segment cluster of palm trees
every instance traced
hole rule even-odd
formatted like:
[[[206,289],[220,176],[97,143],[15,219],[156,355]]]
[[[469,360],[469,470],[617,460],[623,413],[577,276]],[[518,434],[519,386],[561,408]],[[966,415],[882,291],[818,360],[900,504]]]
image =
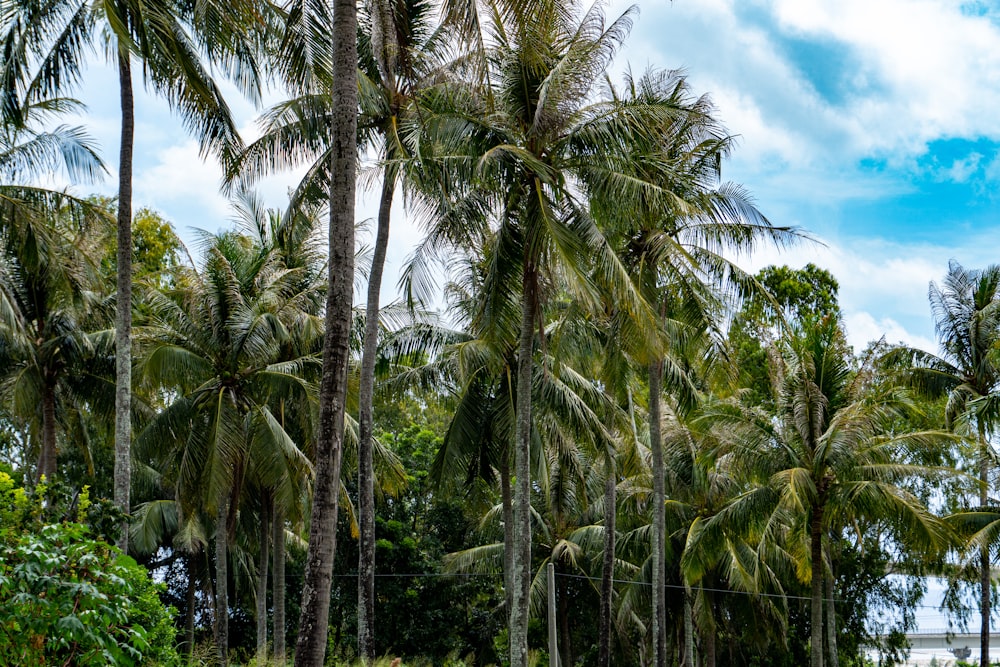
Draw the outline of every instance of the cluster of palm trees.
[[[722,182],[721,166],[734,145],[707,97],[695,95],[681,72],[653,69],[616,83],[609,71],[637,10],[608,21],[601,7],[562,1],[377,0],[324,2],[11,0],[0,15],[0,251],[0,357],[4,423],[27,433],[17,463],[37,478],[60,475],[59,451],[76,444],[89,464],[94,442],[115,441],[114,500],[133,517],[119,545],[149,554],[165,544],[188,564],[187,646],[192,645],[199,580],[213,578],[215,641],[221,665],[228,661],[228,567],[255,572],[258,656],[267,658],[267,585],[271,569],[274,655],[285,658],[285,542],[306,539],[307,549],[295,664],[324,664],[338,516],[344,502],[359,534],[358,651],[366,659],[376,655],[375,488],[401,485],[400,466],[376,439],[375,392],[430,387],[455,410],[431,474],[441,486],[484,482],[496,496],[501,541],[453,554],[449,568],[502,567],[511,665],[528,665],[528,617],[538,612],[545,582],[534,569],[551,561],[562,574],[596,575],[600,604],[598,664],[609,665],[633,637],[643,664],[715,664],[721,627],[732,633],[737,612],[718,599],[721,590],[749,593],[749,613],[778,629],[786,620],[788,587],[810,584],[811,665],[838,664],[834,537],[877,531],[921,553],[938,554],[951,543],[953,529],[923,506],[914,488],[931,475],[919,456],[955,444],[948,434],[910,428],[915,404],[896,371],[903,367],[917,388],[949,392],[949,417],[970,428],[978,448],[980,506],[989,505],[990,445],[1000,373],[993,358],[1000,322],[995,271],[970,272],[953,265],[946,288],[931,292],[946,358],[897,349],[881,365],[851,356],[836,311],[796,316],[733,261],[763,244],[793,244],[799,232],[770,224],[740,185]],[[143,249],[158,228],[132,230],[133,64],[223,167],[242,222],[237,230],[203,236],[199,262],[187,262],[169,234]],[[72,180],[93,181],[105,169],[84,130],[44,125],[75,104],[64,95],[84,78],[83,63],[102,46],[121,74],[122,132],[117,208],[33,185],[59,169]],[[399,188],[426,231],[403,276],[404,304],[391,314],[379,310],[392,203]],[[763,402],[736,387],[728,326],[751,295],[759,306],[751,330],[766,361]],[[244,146],[214,78],[218,73],[255,100],[269,81],[290,97],[263,114],[261,138]],[[354,200],[359,172],[382,184],[375,240],[370,256],[356,257]],[[308,167],[285,212],[267,210],[248,190],[259,177],[293,166]],[[994,523],[987,511],[969,511],[953,522],[972,527],[982,566],[982,607],[988,611]],[[356,503],[343,479],[345,444],[358,477]],[[450,327],[420,315],[444,298]],[[359,274],[368,286],[363,314],[352,303]],[[573,648],[563,607],[562,656],[572,664]],[[443,298],[434,288],[441,271],[448,278]]]

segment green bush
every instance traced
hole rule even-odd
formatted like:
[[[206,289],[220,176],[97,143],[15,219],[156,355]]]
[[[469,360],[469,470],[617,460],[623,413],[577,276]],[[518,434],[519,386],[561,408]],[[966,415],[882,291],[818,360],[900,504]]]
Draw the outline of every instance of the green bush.
[[[48,489],[42,484],[33,495],[15,487],[9,476],[0,472],[0,654],[0,664],[35,665],[55,664],[92,665],[177,664],[171,612],[159,601],[157,585],[150,580],[145,569],[104,541],[93,539],[87,525],[68,520],[49,524],[42,520],[58,503],[49,501]],[[85,516],[90,504],[85,489],[68,503],[77,518]]]

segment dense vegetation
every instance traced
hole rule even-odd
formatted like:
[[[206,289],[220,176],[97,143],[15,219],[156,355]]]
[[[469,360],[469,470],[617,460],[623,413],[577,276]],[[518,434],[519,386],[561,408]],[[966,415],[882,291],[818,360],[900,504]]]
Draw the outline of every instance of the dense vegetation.
[[[636,10],[608,20],[601,7],[556,0],[472,2],[406,0],[352,2],[167,0],[141,3],[4,0],[0,19],[0,520],[0,661],[21,664],[280,664],[315,665],[400,656],[410,664],[553,664],[551,630],[563,665],[861,665],[870,650],[886,665],[904,655],[927,573],[949,578],[948,606],[960,627],[973,609],[993,610],[991,567],[1000,542],[992,438],[1000,404],[1000,269],[951,266],[930,296],[940,355],[874,341],[862,352],[847,345],[834,276],[820,267],[771,266],[751,276],[735,261],[762,247],[794,245],[801,233],[764,216],[743,186],[721,180],[734,141],[710,102],[677,71],[656,69],[618,79],[611,68]],[[137,74],[183,117],[208,158],[221,161],[239,221],[229,229],[202,235],[192,260],[169,220],[131,203],[132,83]],[[76,196],[106,170],[84,128],[55,127],[72,102],[91,45],[110,53],[120,75],[123,116],[118,199]],[[427,229],[405,272],[401,300],[379,308],[393,197],[398,189]],[[214,76],[227,76],[253,100],[269,82],[289,97],[263,114],[261,138],[244,145]],[[357,162],[382,186],[373,249],[355,249],[353,208]],[[302,165],[307,174],[280,209],[268,209],[251,190],[257,178]],[[65,193],[41,187],[54,173],[80,184]],[[554,572],[554,627],[546,624],[549,566]],[[354,284],[366,284],[366,304],[353,304]]]

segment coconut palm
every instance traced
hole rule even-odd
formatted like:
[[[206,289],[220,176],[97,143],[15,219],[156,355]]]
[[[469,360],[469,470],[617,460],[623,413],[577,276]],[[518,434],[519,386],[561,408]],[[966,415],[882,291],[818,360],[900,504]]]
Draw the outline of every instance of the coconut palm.
[[[85,358],[94,354],[94,342],[86,332],[100,327],[96,238],[102,238],[105,221],[99,206],[63,193],[32,186],[32,180],[59,172],[72,179],[94,180],[104,169],[86,134],[80,129],[61,126],[50,132],[38,132],[33,127],[77,106],[72,100],[50,99],[5,109],[0,121],[0,321],[5,373],[3,393],[10,406],[8,413],[30,424],[39,446],[36,479],[44,474],[50,478],[56,473],[58,420],[67,423],[70,405],[82,397],[73,398],[72,386],[94,375],[81,372]],[[60,403],[66,412],[58,415]],[[101,396],[94,394],[95,407]]]
[[[677,111],[671,105],[629,104],[595,94],[598,81],[630,26],[631,11],[607,26],[599,6],[578,15],[575,7],[554,2],[490,4],[490,24],[484,27],[489,72],[484,85],[477,77],[462,83],[447,83],[424,98],[420,127],[416,129],[428,191],[436,184],[439,199],[428,197],[434,221],[432,230],[415,257],[416,268],[447,247],[473,246],[488,226],[494,247],[480,318],[520,301],[520,322],[517,328],[517,387],[531,386],[537,321],[556,267],[566,275],[573,295],[591,302],[602,289],[616,295],[624,311],[650,328],[653,318],[589,213],[586,196],[614,196],[619,199],[662,192],[657,182],[635,177],[622,171],[638,152],[627,149],[633,137],[662,124]],[[530,535],[528,523],[530,485],[531,395],[521,391],[517,397],[517,435],[514,451],[515,472],[513,594],[510,638],[513,665],[525,664]],[[500,340],[506,331],[483,329],[485,336]],[[421,287],[416,271],[410,285]]]
[[[116,357],[115,502],[127,512],[129,507],[131,429],[132,183],[134,136],[133,56],[142,62],[144,79],[170,103],[201,142],[202,151],[228,155],[242,145],[229,110],[210,72],[221,66],[248,93],[256,98],[260,78],[254,58],[252,23],[262,14],[258,3],[209,0],[163,0],[156,2],[91,2],[87,0],[58,0],[54,2],[18,0],[8,3],[0,20],[0,48],[6,57],[0,79],[0,95],[6,108],[14,108],[16,99],[31,104],[78,83],[91,47],[109,40],[108,53],[118,70],[122,114],[120,151],[118,168]],[[122,531],[118,546],[127,548],[128,531]]]
[[[106,220],[96,214],[90,219],[78,217],[69,205],[59,207],[57,196],[49,192],[44,202],[48,215],[57,207],[54,218],[36,219],[38,199],[28,205],[21,199],[17,207],[22,216],[0,228],[0,356],[3,369],[0,394],[7,405],[6,412],[27,426],[39,453],[35,477],[53,478],[57,474],[58,432],[70,429],[79,408],[88,403],[95,413],[108,408],[108,395],[100,390],[104,384],[95,374],[105,341],[93,333],[103,328],[102,296],[99,292],[95,240],[104,236],[97,227]],[[84,459],[90,461],[89,451],[84,450]]]
[[[688,341],[702,338],[705,332],[719,332],[725,297],[752,291],[755,282],[727,258],[726,253],[747,253],[763,243],[786,244],[795,237],[795,229],[774,226],[761,215],[742,186],[720,182],[721,163],[731,150],[733,140],[715,118],[715,109],[707,96],[696,97],[680,72],[652,70],[637,78],[628,77],[622,91],[612,89],[613,97],[629,107],[644,106],[673,109],[674,113],[659,117],[660,124],[632,138],[633,158],[623,166],[635,179],[660,183],[655,195],[629,201],[606,192],[594,199],[595,215],[609,231],[618,252],[644,297],[660,314],[660,343],[639,335],[625,320],[622,338],[630,358],[646,367],[649,385],[649,445],[653,474],[653,598],[652,621],[653,663],[661,666],[665,660],[665,557],[664,462],[662,446],[662,390],[671,392],[682,410],[693,406],[696,390],[687,370],[695,358],[684,349]]]
[[[286,36],[288,72],[307,74],[291,87],[296,92],[303,90],[302,81],[311,80],[316,72],[326,72],[333,113],[330,129],[331,147],[329,166],[328,288],[325,311],[325,331],[316,458],[316,477],[295,662],[298,667],[320,667],[324,661],[334,558],[344,431],[354,273],[354,221],[356,188],[358,83],[357,72],[357,3],[350,0],[334,0],[331,28],[324,9],[315,7],[326,3],[291,2]]]
[[[381,189],[372,262],[368,276],[364,339],[360,373],[359,420],[360,456],[359,481],[359,514],[361,521],[359,560],[359,654],[369,659],[374,659],[374,489],[372,459],[374,377],[378,337],[380,289],[388,243],[392,203],[399,178],[403,142],[398,133],[405,115],[412,114],[415,96],[437,69],[432,53],[440,36],[433,23],[434,6],[423,0],[373,0],[364,4],[361,17],[359,82],[360,100],[359,132],[364,145],[377,151],[381,174]],[[307,162],[311,165],[299,190],[299,195],[326,185],[331,147],[327,130],[332,119],[333,105],[328,81],[318,90],[313,90],[274,107],[265,115],[263,136],[248,147],[229,168],[231,179],[252,180],[268,171]],[[321,73],[315,78],[326,82]]]
[[[313,354],[288,358],[287,350],[309,348],[308,342],[295,340],[297,335],[319,335],[318,317],[303,310],[316,300],[315,285],[303,289],[297,278],[302,271],[286,268],[273,251],[233,232],[207,238],[205,266],[171,294],[150,293],[148,299],[153,308],[152,322],[144,333],[148,347],[140,368],[145,381],[178,395],[144,430],[136,444],[171,483],[185,517],[196,517],[203,511],[214,519],[216,579],[216,629],[220,660],[227,660],[227,550],[245,488],[269,489],[286,500],[286,507],[303,494],[295,488],[312,472],[312,464],[290,434],[289,413],[306,422],[297,430],[309,433],[314,386],[305,371],[318,364]],[[280,410],[283,405],[300,406],[293,412]]]
[[[979,504],[984,507],[990,504],[990,470],[995,453],[990,442],[990,436],[998,422],[995,408],[1000,385],[1000,366],[995,352],[1000,336],[1000,266],[993,265],[981,270],[966,269],[952,260],[942,285],[932,282],[929,289],[929,298],[941,351],[938,356],[919,349],[901,348],[888,353],[893,359],[907,361],[909,381],[932,395],[948,395],[944,418],[949,428],[960,429],[966,437],[975,442],[979,482]],[[980,553],[981,666],[989,665],[991,601],[991,561],[988,546],[983,544]]]
[[[721,405],[706,413],[722,442],[718,453],[734,476],[747,480],[750,486],[707,521],[697,520],[688,541],[691,553],[721,550],[729,532],[751,539],[763,549],[778,543],[794,557],[800,579],[811,583],[811,666],[824,666],[823,635],[824,544],[832,528],[855,518],[886,521],[898,541],[912,549],[935,550],[946,546],[949,536],[943,522],[929,512],[904,485],[913,475],[937,473],[905,462],[921,448],[939,446],[948,436],[937,432],[901,432],[893,428],[911,406],[905,392],[890,382],[875,382],[869,366],[853,371],[839,322],[829,317],[781,342],[774,416],[733,404]],[[684,566],[688,576],[695,579],[704,572],[689,557]]]

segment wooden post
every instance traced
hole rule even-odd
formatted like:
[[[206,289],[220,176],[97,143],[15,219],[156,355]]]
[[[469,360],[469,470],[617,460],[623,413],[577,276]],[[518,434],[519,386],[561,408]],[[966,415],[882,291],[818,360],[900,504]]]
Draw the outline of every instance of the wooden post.
[[[560,662],[558,649],[557,638],[556,601],[555,576],[554,564],[550,561],[547,565],[548,628],[549,646],[549,652],[550,658],[549,663],[550,667],[559,667]]]

